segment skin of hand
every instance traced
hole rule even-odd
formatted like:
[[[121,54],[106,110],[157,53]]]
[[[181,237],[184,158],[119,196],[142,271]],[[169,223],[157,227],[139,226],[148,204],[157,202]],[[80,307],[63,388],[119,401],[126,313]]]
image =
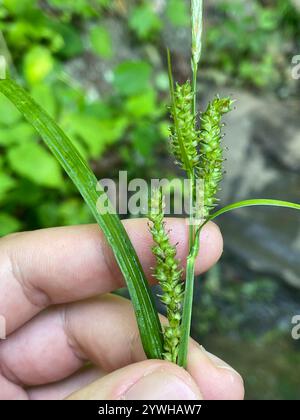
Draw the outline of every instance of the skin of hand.
[[[207,351],[191,339],[187,371],[169,362],[157,360],[146,360],[141,344],[133,310],[129,301],[109,293],[123,286],[123,279],[112,253],[97,225],[84,225],[76,227],[54,228],[15,234],[0,239],[0,314],[6,318],[7,338],[0,341],[0,398],[17,400],[58,399],[136,400],[140,399],[155,400],[243,399],[244,393],[243,381],[240,375],[227,364]],[[125,227],[136,249],[149,281],[153,282],[150,267],[154,265],[151,249],[152,240],[148,231],[146,219],[124,221]],[[204,272],[218,260],[222,252],[222,237],[216,224],[208,223],[201,233],[201,253],[196,265],[197,273]],[[173,243],[179,242],[178,257],[184,260],[187,253],[188,227],[184,219],[168,219],[167,223]]]

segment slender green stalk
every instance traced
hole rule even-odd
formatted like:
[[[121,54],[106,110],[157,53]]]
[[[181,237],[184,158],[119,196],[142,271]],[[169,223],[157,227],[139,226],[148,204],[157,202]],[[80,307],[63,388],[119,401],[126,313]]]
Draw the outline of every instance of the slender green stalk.
[[[193,210],[194,212],[194,198],[195,180],[194,171],[191,177],[190,175],[189,182],[189,213],[190,211],[189,218],[189,253],[191,252],[194,241],[195,234],[194,217]]]
[[[192,61],[192,68],[193,78],[192,85],[192,89],[194,93],[193,104],[193,113],[196,118],[197,108],[197,77],[198,67],[198,63]]]
[[[139,260],[126,232],[117,215],[108,213],[102,215],[97,209],[97,203],[100,195],[105,194],[103,190],[96,192],[97,179],[70,140],[55,122],[30,96],[26,91],[13,81],[9,79],[0,80],[0,92],[6,96],[18,109],[31,125],[35,128],[76,186],[86,202],[104,234],[114,253],[116,259],[126,281],[135,311],[142,341],[146,355],[150,358],[162,358],[163,342],[161,325],[154,305],[153,298]]]
[[[195,133],[197,130],[196,124],[197,106],[197,82],[198,64],[201,58],[202,44],[203,20],[203,0],[191,0],[192,31],[192,62],[191,62],[193,78],[192,79],[193,103],[193,107],[192,111],[195,119]],[[191,250],[195,237],[195,232],[194,223],[190,223],[189,232],[189,242],[190,244],[189,249]],[[195,187],[195,170],[191,179],[192,187],[190,191],[192,204],[193,200]]]
[[[200,247],[200,243],[199,238],[200,234],[200,230],[197,230],[195,237],[195,241],[193,245],[190,253],[187,259],[186,274],[186,283],[185,287],[183,309],[181,329],[181,338],[179,347],[178,360],[177,362],[179,366],[186,368],[187,366],[187,361],[188,347],[190,335],[192,314],[193,301],[194,287],[195,267],[195,263]]]
[[[195,261],[199,251],[199,247],[195,247],[195,240],[199,234],[195,230],[195,221],[193,213],[193,209],[194,203],[193,199],[194,195],[194,184],[195,180],[193,174],[190,179],[190,189],[189,193],[190,197],[189,234],[189,253],[186,266],[186,277],[184,295],[180,342],[179,347],[177,364],[182,367],[186,368],[187,362],[188,345],[190,333],[193,301],[195,269]]]
[[[191,326],[191,324],[194,284],[195,270],[195,261],[199,251],[199,233],[195,228],[195,218],[193,213],[195,205],[194,200],[195,185],[196,179],[195,172],[195,168],[193,168],[188,174],[190,182],[189,192],[190,196],[189,234],[189,255],[187,259],[186,274],[186,280],[184,298],[181,331],[181,339],[179,347],[178,364],[183,367],[186,367],[187,363],[188,346]],[[202,42],[202,26],[203,4],[202,0],[191,0],[192,24],[192,58],[191,62],[193,78],[192,79],[193,104],[192,108],[192,112],[194,119],[194,132],[197,133],[196,121],[197,107],[197,79],[198,65],[201,56]]]

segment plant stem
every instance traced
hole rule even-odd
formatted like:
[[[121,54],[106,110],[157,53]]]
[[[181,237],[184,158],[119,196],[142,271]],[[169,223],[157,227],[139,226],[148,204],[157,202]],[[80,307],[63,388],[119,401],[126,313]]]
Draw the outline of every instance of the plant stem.
[[[194,194],[195,182],[195,178],[194,169],[193,172],[190,177],[190,188],[189,192],[190,196],[189,198],[190,200],[190,212],[189,235],[189,250],[190,252],[195,238],[195,230],[193,220],[193,215],[192,211],[194,207]],[[193,99],[193,106],[192,111],[195,118],[195,126],[196,124],[196,120],[197,98],[197,79],[198,63],[194,61],[193,57],[192,59],[192,67],[193,79],[192,83]]]
[[[194,282],[195,262],[199,249],[198,240],[197,242],[198,233],[195,232],[194,203],[195,173],[193,169],[189,174],[189,254],[187,259],[186,272],[186,277],[182,317],[180,341],[177,363],[180,366],[186,368],[187,366],[187,360],[188,348],[190,333],[193,302],[194,286]],[[196,102],[196,77],[193,73],[193,112],[195,116]]]
[[[196,118],[197,106],[197,77],[198,67],[198,63],[193,60],[195,59],[192,59],[192,74],[193,72],[192,88],[194,93],[193,104],[193,113]]]
[[[190,254],[193,245],[195,233],[193,217],[193,213],[194,199],[193,201],[194,195],[194,183],[195,183],[193,174],[192,174],[189,179],[189,213],[190,211],[189,218],[189,252]]]
[[[199,235],[200,231],[198,230],[196,235],[194,241],[191,251],[187,259],[186,274],[186,281],[184,299],[181,332],[181,337],[177,364],[182,367],[187,368],[187,360],[188,348],[191,326],[192,311],[193,301],[194,283],[195,263],[200,248]]]
[[[178,365],[186,368],[188,348],[190,334],[192,313],[195,270],[195,263],[199,250],[199,239],[200,229],[195,230],[195,223],[194,212],[196,203],[194,201],[194,195],[196,178],[194,168],[188,174],[190,182],[189,189],[190,214],[189,217],[189,254],[187,259],[186,272],[186,280],[184,297],[183,310],[181,329],[181,335],[178,358]],[[196,129],[197,97],[197,79],[198,65],[201,54],[202,17],[202,9],[203,7],[202,0],[191,0],[192,22],[192,55],[191,64],[193,77],[192,78],[192,83],[193,99],[192,110],[195,120],[195,131]]]

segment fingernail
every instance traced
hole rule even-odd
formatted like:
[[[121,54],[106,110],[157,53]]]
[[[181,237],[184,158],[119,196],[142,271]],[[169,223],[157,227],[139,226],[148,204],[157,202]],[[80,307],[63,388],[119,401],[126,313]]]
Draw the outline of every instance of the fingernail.
[[[124,398],[126,400],[196,400],[200,398],[200,394],[195,390],[193,385],[189,385],[176,375],[161,371],[157,371],[143,377],[137,382],[125,393]]]
[[[238,372],[225,362],[224,361],[213,354],[204,349],[203,346],[201,346],[203,351],[204,351],[216,367],[220,369],[224,369],[240,377],[241,376]]]

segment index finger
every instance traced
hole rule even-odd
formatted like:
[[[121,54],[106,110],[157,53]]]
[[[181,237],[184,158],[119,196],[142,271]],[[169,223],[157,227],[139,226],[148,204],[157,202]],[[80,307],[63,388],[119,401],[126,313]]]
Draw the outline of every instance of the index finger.
[[[8,334],[22,325],[43,309],[49,305],[79,300],[98,294],[109,292],[124,286],[123,278],[112,253],[100,229],[95,225],[81,225],[83,226],[54,228],[11,235],[0,240],[0,314],[6,318]],[[151,280],[151,267],[155,264],[151,251],[152,239],[148,231],[146,219],[124,220],[125,227],[140,259],[147,276]],[[222,238],[218,227],[212,223],[208,223],[203,230],[201,236],[201,256],[197,259],[196,273],[206,270],[217,261],[222,251]],[[171,229],[170,236],[173,243],[178,242],[178,258],[184,260],[188,251],[188,227],[184,219],[173,219],[167,219],[167,228]]]

